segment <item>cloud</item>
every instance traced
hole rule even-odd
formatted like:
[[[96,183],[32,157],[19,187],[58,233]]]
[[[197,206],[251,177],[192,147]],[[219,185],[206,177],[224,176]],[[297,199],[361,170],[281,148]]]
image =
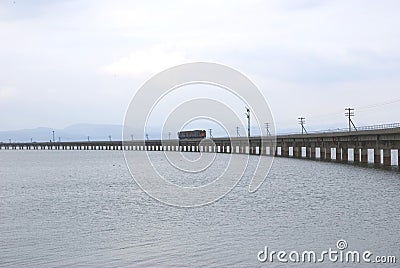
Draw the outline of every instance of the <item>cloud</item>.
[[[116,75],[138,77],[142,77],[150,74],[154,74],[162,71],[167,68],[190,61],[182,52],[177,50],[173,48],[169,48],[165,46],[155,46],[148,49],[136,50],[132,52],[125,57],[121,58],[114,62],[104,68],[105,71],[111,74]]]
[[[15,97],[17,92],[16,91],[14,88],[10,87],[0,87],[0,101],[5,101],[11,99]]]
[[[228,6],[225,1],[131,1],[127,0],[111,1],[60,1],[38,0],[33,4],[28,1],[7,1],[0,3],[0,46],[0,102],[0,113],[13,116],[0,118],[0,123],[4,129],[45,125],[61,127],[76,122],[121,123],[127,102],[133,93],[149,76],[174,65],[196,61],[211,61],[231,66],[241,71],[255,81],[269,99],[278,120],[289,118],[296,126],[299,113],[308,117],[325,109],[321,104],[342,114],[344,96],[348,96],[355,108],[370,103],[384,95],[384,100],[398,97],[398,91],[391,90],[399,85],[398,72],[400,64],[400,32],[398,11],[400,4],[398,0],[372,1],[355,0],[348,2],[332,0],[323,1],[311,0],[231,1]],[[396,119],[400,105],[385,116]]]

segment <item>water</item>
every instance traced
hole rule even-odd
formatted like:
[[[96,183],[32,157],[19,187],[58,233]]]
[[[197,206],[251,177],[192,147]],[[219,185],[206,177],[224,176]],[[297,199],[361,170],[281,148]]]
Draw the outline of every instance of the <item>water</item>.
[[[345,239],[351,250],[368,250],[377,255],[397,255],[397,264],[378,265],[380,267],[398,267],[400,255],[399,239],[400,215],[400,173],[331,163],[279,158],[275,160],[269,178],[255,194],[247,193],[249,178],[245,177],[233,191],[217,202],[203,207],[189,209],[177,208],[162,204],[143,193],[131,178],[124,161],[122,152],[114,151],[0,151],[0,266],[29,266],[52,267],[56,266],[159,267],[285,267],[289,265],[280,263],[259,263],[256,254],[266,246],[273,250],[313,250],[317,252],[336,247],[337,239]],[[166,164],[159,153],[153,152],[152,158],[160,160],[160,167]],[[346,267],[346,264],[326,262],[325,267]],[[221,160],[228,156],[220,155]]]

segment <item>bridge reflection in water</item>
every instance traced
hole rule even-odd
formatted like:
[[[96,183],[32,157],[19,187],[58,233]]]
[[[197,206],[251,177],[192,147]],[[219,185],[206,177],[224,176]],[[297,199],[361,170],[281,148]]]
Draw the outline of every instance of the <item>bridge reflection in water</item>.
[[[0,150],[129,150],[166,151],[204,152],[249,154],[260,155],[270,155],[318,160],[332,160],[343,163],[372,163],[382,166],[389,166],[394,165],[398,167],[400,162],[400,127],[393,127],[384,129],[361,130],[348,132],[329,132],[305,134],[295,134],[261,137],[239,138],[212,138],[208,143],[200,140],[153,140],[121,141],[41,142],[28,142],[0,143]],[[263,140],[265,146],[261,146]]]

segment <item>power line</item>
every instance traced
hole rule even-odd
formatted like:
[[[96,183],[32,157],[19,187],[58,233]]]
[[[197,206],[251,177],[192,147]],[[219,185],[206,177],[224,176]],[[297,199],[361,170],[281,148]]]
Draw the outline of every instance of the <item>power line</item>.
[[[383,102],[367,105],[356,107],[358,112],[360,112],[362,113],[375,108],[379,108],[383,106],[389,105],[400,102],[400,98],[395,98],[397,99],[388,100]],[[342,114],[342,112],[331,112],[333,113],[320,114],[313,116],[313,119],[330,117],[333,116]],[[278,125],[279,125],[291,122],[291,120],[283,120],[285,121],[274,122]]]
[[[359,111],[362,111],[371,109],[383,106],[388,105],[395,103],[400,102],[400,98],[396,99],[394,99],[385,101],[380,103],[371,104],[371,105],[362,106],[356,109]]]

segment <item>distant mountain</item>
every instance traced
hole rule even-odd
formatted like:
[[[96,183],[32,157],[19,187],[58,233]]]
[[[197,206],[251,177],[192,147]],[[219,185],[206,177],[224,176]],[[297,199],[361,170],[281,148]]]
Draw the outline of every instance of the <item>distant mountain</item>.
[[[10,140],[13,142],[21,142],[36,141],[49,141],[53,139],[53,129],[55,134],[55,140],[68,141],[83,141],[87,140],[89,135],[90,140],[109,140],[109,136],[111,136],[112,140],[122,140],[122,131],[123,125],[91,124],[76,124],[67,127],[63,129],[54,129],[46,127],[40,127],[32,129],[27,129],[8,131],[0,131],[0,142],[9,142]]]

